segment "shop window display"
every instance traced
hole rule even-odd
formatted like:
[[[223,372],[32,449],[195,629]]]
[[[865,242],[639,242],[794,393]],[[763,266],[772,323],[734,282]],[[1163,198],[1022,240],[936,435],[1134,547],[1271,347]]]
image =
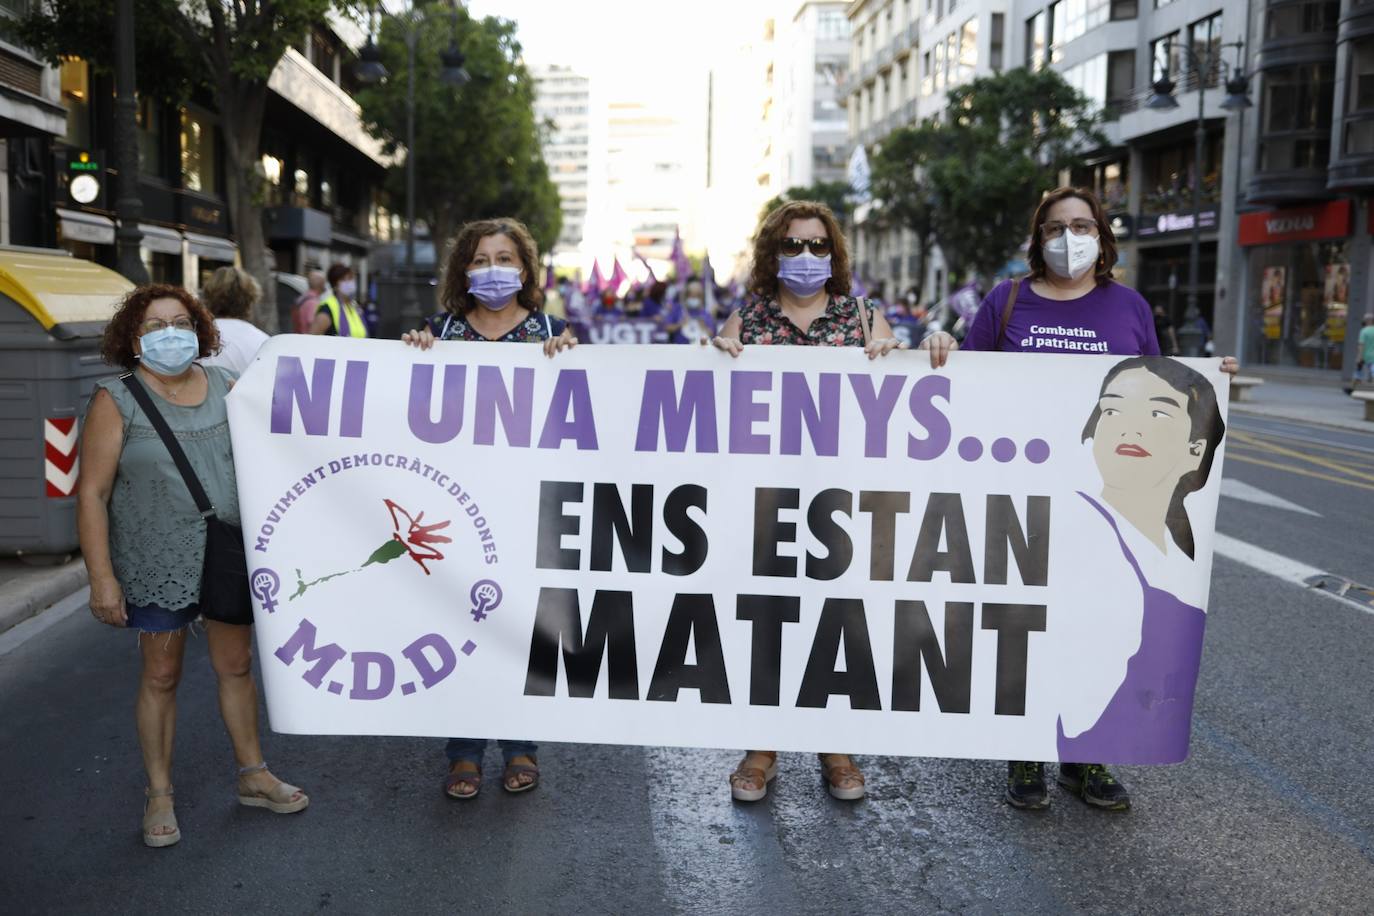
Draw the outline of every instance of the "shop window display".
[[[1250,260],[1253,311],[1248,358],[1257,363],[1340,370],[1343,363],[1342,357],[1348,317],[1350,270],[1345,241],[1307,242],[1254,248]]]

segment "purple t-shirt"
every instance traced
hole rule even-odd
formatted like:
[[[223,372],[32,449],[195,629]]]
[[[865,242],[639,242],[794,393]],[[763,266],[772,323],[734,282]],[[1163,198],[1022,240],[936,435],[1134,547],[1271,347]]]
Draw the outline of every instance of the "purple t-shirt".
[[[1062,301],[1044,298],[1033,291],[1028,280],[1023,279],[1000,349],[1006,352],[1073,353],[1159,356],[1160,352],[1151,310],[1145,300],[1135,290],[1115,282],[1100,284],[1086,294],[1074,300]],[[985,297],[961,346],[964,350],[987,351],[997,349],[998,330],[1011,285],[1009,280],[999,284]]]

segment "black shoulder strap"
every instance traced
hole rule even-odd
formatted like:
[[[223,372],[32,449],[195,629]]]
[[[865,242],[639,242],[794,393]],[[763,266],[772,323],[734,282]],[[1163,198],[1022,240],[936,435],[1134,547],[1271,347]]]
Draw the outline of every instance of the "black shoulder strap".
[[[1001,317],[994,351],[1000,351],[1010,321],[1013,314],[1022,279],[1018,277],[1013,279]]]
[[[166,447],[203,517],[215,516],[215,511],[186,456],[162,414],[157,408],[142,383],[130,372],[120,377],[146,415]]]

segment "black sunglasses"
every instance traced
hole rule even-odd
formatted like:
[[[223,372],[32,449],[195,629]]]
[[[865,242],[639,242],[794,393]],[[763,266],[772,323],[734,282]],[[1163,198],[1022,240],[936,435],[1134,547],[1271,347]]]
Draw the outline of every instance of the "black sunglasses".
[[[801,254],[804,249],[809,250],[812,255],[819,257],[828,256],[832,251],[832,241],[828,238],[820,238],[805,239],[794,237],[786,237],[781,240],[779,251],[784,257],[795,257]]]

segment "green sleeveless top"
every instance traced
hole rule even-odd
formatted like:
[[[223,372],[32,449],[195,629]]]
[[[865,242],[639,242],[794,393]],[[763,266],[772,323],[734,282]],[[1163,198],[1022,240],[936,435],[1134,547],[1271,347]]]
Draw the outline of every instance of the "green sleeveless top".
[[[123,420],[123,444],[109,503],[109,537],[114,572],[130,605],[180,609],[198,602],[204,559],[205,523],[163,442],[125,385],[116,376],[97,383],[111,394]],[[190,462],[219,517],[227,523],[239,525],[239,505],[225,398],[234,374],[220,366],[203,366],[209,383],[206,397],[200,405],[184,406],[167,401],[145,385]]]

